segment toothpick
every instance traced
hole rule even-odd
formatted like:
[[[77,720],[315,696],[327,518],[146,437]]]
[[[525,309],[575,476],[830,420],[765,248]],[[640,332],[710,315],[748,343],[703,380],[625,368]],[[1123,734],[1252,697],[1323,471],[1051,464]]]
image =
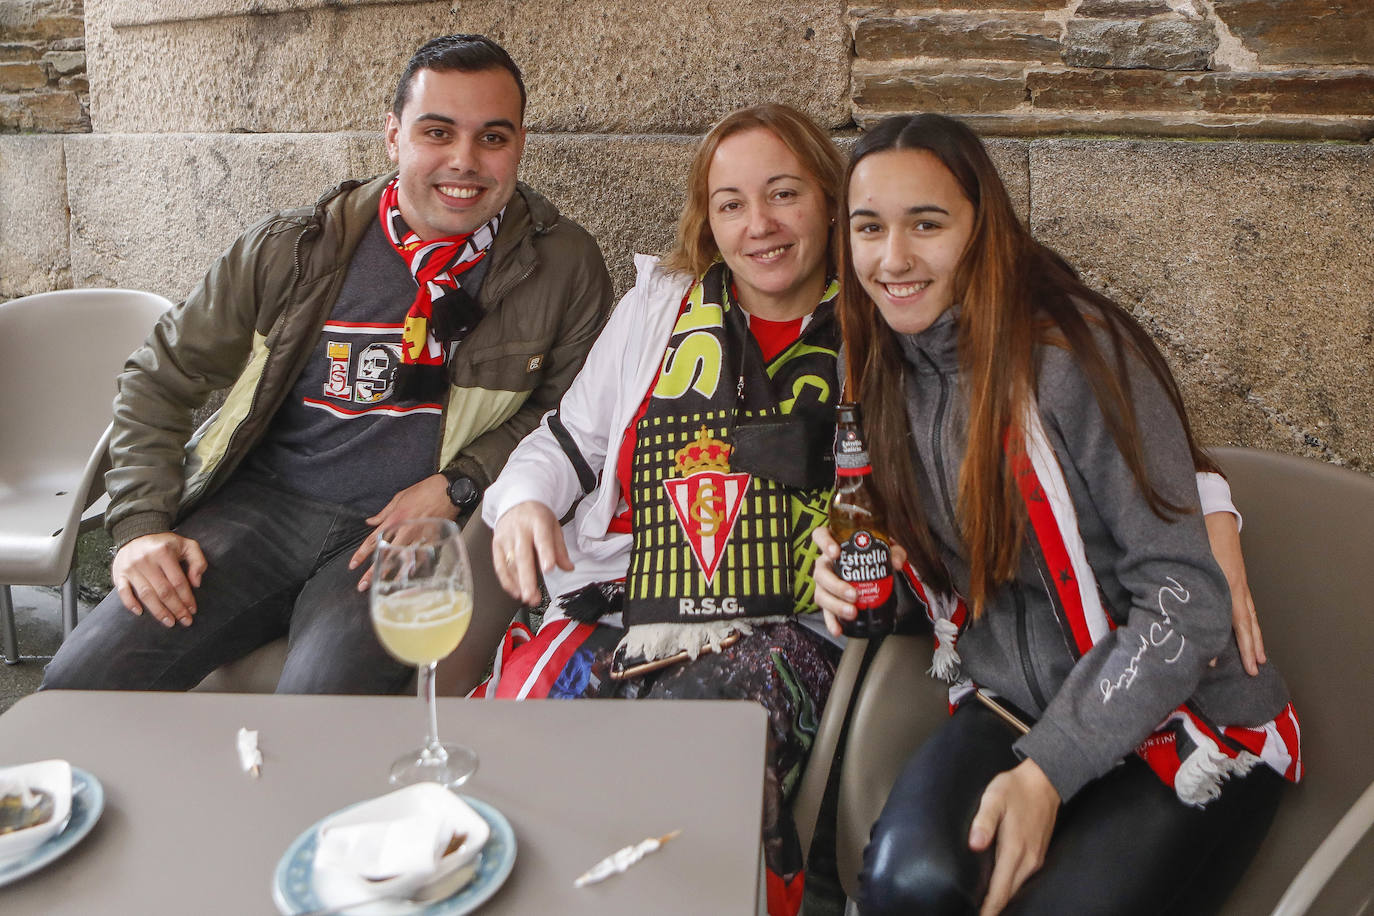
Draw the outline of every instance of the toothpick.
[[[659,837],[652,837],[633,845],[624,847],[596,864],[586,872],[575,880],[574,887],[579,888],[604,880],[612,875],[622,873],[646,855],[659,849],[663,845],[681,834],[681,828]]]

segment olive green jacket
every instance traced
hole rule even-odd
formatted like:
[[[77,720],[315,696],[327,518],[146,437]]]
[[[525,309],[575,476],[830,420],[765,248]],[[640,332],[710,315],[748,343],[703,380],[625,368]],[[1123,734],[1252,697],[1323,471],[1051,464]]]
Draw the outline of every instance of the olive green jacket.
[[[160,319],[144,346],[131,355],[118,382],[106,485],[111,499],[105,522],[118,546],[144,534],[169,530],[186,510],[223,483],[262,436],[308,360],[342,287],[354,250],[377,215],[380,193],[393,174],[366,182],[346,181],[311,206],[278,213],[247,230],[217,261],[190,296]],[[514,447],[558,401],[575,376],[610,310],[612,287],[595,239],[531,188],[520,184],[507,206],[478,298],[487,314],[463,342],[449,367],[450,383],[435,470],[463,473],[483,489],[499,472]],[[217,390],[229,389],[222,407],[193,435],[193,413]]]

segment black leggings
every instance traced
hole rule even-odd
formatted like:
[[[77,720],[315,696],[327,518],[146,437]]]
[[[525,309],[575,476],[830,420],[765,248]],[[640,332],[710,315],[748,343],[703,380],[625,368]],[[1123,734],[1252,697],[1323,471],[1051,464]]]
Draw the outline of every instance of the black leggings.
[[[1283,786],[1282,777],[1260,763],[1246,777],[1229,779],[1220,797],[1201,809],[1187,806],[1134,754],[1121,765],[1086,786],[1060,809],[1043,867],[1026,882],[1005,911],[1010,914],[1199,914],[1215,912],[1240,878],[1271,824]],[[983,792],[992,778],[1020,762],[1010,748],[1018,734],[984,707],[968,702],[910,757],[895,784],[864,852],[859,905],[862,916],[893,914],[961,914],[977,912],[991,874],[993,852],[970,852],[966,841]]]

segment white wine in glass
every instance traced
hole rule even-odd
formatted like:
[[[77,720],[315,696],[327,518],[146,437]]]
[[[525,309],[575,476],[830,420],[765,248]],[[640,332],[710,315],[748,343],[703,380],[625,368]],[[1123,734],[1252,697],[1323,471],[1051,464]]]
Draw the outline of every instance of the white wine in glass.
[[[379,534],[370,597],[371,619],[380,643],[394,658],[419,668],[419,691],[428,712],[428,734],[425,747],[397,760],[390,772],[391,785],[406,785],[418,782],[436,782],[449,787],[460,785],[477,770],[477,754],[465,746],[441,743],[438,737],[434,677],[437,662],[455,649],[468,629],[472,611],[472,577],[468,559],[458,526],[446,519],[422,518],[386,525]]]

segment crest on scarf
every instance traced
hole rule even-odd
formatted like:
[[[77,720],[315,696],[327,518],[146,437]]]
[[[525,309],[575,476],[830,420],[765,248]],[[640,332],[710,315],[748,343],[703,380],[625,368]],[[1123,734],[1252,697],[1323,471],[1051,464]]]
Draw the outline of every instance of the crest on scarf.
[[[678,521],[686,535],[693,554],[708,583],[712,582],[737,518],[751,479],[748,473],[729,473],[731,446],[710,436],[703,424],[694,440],[675,453],[674,466],[681,476],[667,479],[663,482]]]

